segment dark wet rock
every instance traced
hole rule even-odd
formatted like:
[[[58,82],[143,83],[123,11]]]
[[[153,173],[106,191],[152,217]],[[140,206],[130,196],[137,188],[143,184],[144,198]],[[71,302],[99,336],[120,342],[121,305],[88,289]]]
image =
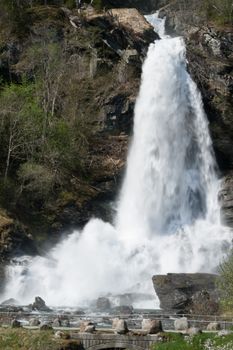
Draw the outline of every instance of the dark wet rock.
[[[16,299],[12,298],[10,298],[6,300],[1,303],[1,306],[15,306],[19,304],[19,303]]]
[[[53,328],[51,324],[52,323],[45,323],[47,322],[43,323],[39,326],[40,331],[46,331],[53,330]]]
[[[33,318],[29,319],[29,326],[34,327],[36,327],[40,325],[40,322],[38,318]]]
[[[76,310],[76,312],[75,310],[73,314],[78,316],[82,316],[85,315],[85,311],[81,310]]]
[[[221,214],[223,223],[231,227],[233,227],[233,172],[231,172],[223,178],[221,188],[219,195],[219,199],[221,206]]]
[[[19,322],[17,319],[13,319],[11,322],[11,328],[20,328],[21,326],[20,320]]]
[[[67,317],[67,319],[62,320],[62,326],[65,327],[69,328],[70,326],[70,321]]]
[[[96,307],[97,311],[103,311],[101,312],[108,311],[111,309],[111,304],[109,299],[105,297],[102,297],[98,298],[98,299],[96,303]]]
[[[2,305],[4,306],[0,306],[0,311],[3,312],[7,312],[20,313],[24,311],[23,308],[23,307],[11,305]]]
[[[190,313],[197,314],[215,315],[219,313],[220,308],[220,304],[218,292],[214,290],[215,291],[211,291],[204,289],[202,290],[197,292],[192,296],[189,305],[188,303],[189,311]]]
[[[212,274],[199,273],[193,274],[171,274],[173,273],[165,275],[157,275],[153,277],[154,288],[160,300],[160,307],[164,310],[176,310],[177,312],[181,312],[197,314],[206,314],[204,311],[208,312],[207,314],[215,314],[218,309],[218,293],[216,289],[216,280],[217,276]]]
[[[112,308],[111,312],[114,314],[119,314],[119,315],[123,314],[124,315],[128,315],[132,314],[134,310],[133,307],[134,306],[126,305],[122,305],[120,306],[119,306]]]
[[[55,327],[61,327],[62,326],[62,322],[60,318],[58,318],[60,317],[56,318],[53,322],[52,326]]]
[[[16,255],[29,254],[36,254],[37,252],[35,245],[31,236],[27,231],[25,227],[16,220],[8,215],[7,213],[0,208],[0,262],[8,260]],[[4,279],[4,267],[0,267],[0,279]]]
[[[114,320],[113,318],[112,324],[112,328],[116,334],[123,334],[121,335],[128,333],[128,326],[126,321],[122,319],[116,318]]]
[[[142,324],[142,330],[146,332],[148,334],[156,334],[163,331],[162,326],[162,322],[160,320],[150,319],[143,319]]]
[[[37,296],[36,298],[35,296],[35,300],[33,304],[31,305],[32,309],[33,310],[38,311],[49,312],[53,311],[45,304],[45,302],[41,297]]]

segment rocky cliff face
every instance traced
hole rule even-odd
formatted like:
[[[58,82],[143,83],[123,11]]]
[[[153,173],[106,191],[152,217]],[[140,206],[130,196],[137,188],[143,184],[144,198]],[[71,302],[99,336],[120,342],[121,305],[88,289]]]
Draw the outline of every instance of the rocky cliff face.
[[[81,87],[75,99],[81,113],[85,114],[85,122],[91,136],[88,140],[86,156],[83,160],[83,166],[82,175],[77,169],[44,201],[39,200],[33,201],[30,193],[22,192],[19,187],[12,198],[8,196],[7,200],[2,199],[0,205],[9,212],[0,219],[0,231],[1,235],[0,250],[4,261],[19,253],[36,252],[30,243],[34,241],[39,249],[49,242],[54,243],[59,239],[60,233],[65,231],[70,232],[73,228],[82,227],[93,215],[111,221],[112,214],[111,203],[115,198],[120,182],[125,163],[129,139],[132,129],[134,106],[140,82],[141,66],[147,52],[148,45],[158,38],[152,27],[136,9],[117,9],[106,12],[97,12],[91,7],[82,10],[81,14],[76,10],[71,11],[66,8],[46,7],[34,7],[30,13],[32,19],[29,30],[31,34],[19,38],[14,34],[9,34],[4,27],[0,26],[0,74],[4,81],[18,83],[25,77],[33,80],[33,72],[37,69],[36,65],[29,55],[30,50],[45,43],[59,45],[67,62],[73,62],[77,67],[74,71],[76,82],[68,89],[75,89],[78,83]],[[4,160],[0,159],[0,177],[3,173],[1,165]],[[31,232],[31,238],[24,232]],[[61,84],[66,85],[65,77]],[[0,198],[2,193],[0,183]]]

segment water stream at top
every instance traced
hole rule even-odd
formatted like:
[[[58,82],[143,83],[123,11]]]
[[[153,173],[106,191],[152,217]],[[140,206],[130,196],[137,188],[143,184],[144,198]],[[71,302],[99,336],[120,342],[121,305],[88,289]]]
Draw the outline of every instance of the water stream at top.
[[[185,45],[182,38],[169,38],[164,33],[164,21],[158,19],[156,15],[146,17],[158,30],[162,38],[150,46],[143,68],[141,86],[135,109],[134,130],[133,142],[130,148],[124,182],[120,193],[117,213],[114,226],[99,219],[93,219],[86,225],[82,232],[76,231],[56,246],[45,257],[23,258],[28,263],[8,266],[8,281],[3,298],[13,297],[25,304],[31,302],[36,295],[43,297],[49,305],[82,305],[90,300],[109,293],[116,294],[128,292],[140,292],[154,294],[151,279],[153,274],[172,272],[213,272],[231,244],[232,234],[229,228],[222,226],[220,218],[220,209],[218,201],[219,181],[216,174],[216,166],[206,116],[204,112],[200,94],[186,69]]]

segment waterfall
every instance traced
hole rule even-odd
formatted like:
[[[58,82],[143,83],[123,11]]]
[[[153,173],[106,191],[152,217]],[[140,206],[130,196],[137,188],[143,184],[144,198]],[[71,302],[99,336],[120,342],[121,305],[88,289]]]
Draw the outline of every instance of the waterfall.
[[[141,86],[135,109],[134,130],[133,140],[130,148],[124,182],[118,200],[118,208],[114,225],[95,219],[91,220],[81,232],[76,231],[57,245],[44,257],[22,257],[17,264],[12,264],[7,268],[8,280],[3,298],[13,297],[25,304],[31,302],[35,295],[43,297],[49,305],[82,305],[99,296],[129,292],[153,293],[151,278],[153,274],[172,272],[213,272],[231,244],[232,232],[221,224],[218,200],[219,183],[207,119],[203,109],[202,100],[199,92],[186,69],[185,45],[182,38],[169,38],[164,35],[163,25],[161,21],[159,27],[162,38],[150,46],[143,68]],[[159,25],[156,16],[147,17],[154,25]]]

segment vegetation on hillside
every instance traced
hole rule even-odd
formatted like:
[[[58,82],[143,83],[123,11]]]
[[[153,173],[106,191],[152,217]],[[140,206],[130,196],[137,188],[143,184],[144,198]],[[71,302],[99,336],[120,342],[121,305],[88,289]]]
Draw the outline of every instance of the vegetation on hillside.
[[[108,48],[104,47],[101,37],[101,29],[97,26],[83,26],[80,30],[76,31],[65,17],[55,1],[46,1],[55,6],[41,6],[42,1],[26,1],[4,0],[0,5],[0,107],[0,205],[11,212],[36,214],[52,207],[55,201],[61,199],[64,203],[64,198],[71,198],[64,192],[75,192],[76,188],[72,184],[77,183],[76,179],[88,183],[91,176],[93,160],[90,156],[90,146],[95,145],[95,135],[99,127],[98,122],[101,101],[108,97],[115,82],[113,78],[115,74],[113,60],[108,59]],[[59,1],[60,6],[66,2]]]
[[[204,2],[204,6],[206,13],[208,19],[210,19],[214,20],[219,23],[226,24],[231,24],[233,21],[233,1],[231,0],[205,0]]]
[[[218,283],[218,287],[221,293],[221,300],[222,306],[224,311],[228,311],[232,312],[233,310],[233,249],[230,253],[220,265],[219,270],[220,275],[219,276]]]

